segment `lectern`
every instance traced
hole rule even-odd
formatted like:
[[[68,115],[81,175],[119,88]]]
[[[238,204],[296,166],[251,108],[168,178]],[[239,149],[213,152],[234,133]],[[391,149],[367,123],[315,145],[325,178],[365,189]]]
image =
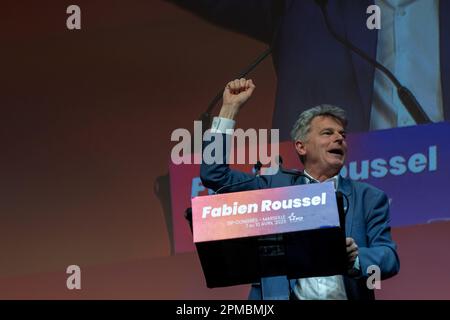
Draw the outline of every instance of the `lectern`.
[[[345,240],[345,215],[342,196],[335,193],[333,183],[327,182],[278,188],[247,191],[192,198],[192,212],[187,211],[187,217],[191,224],[195,244],[204,274],[207,286],[211,288],[261,282],[262,277],[285,276],[289,279],[344,274],[347,270],[347,264]]]

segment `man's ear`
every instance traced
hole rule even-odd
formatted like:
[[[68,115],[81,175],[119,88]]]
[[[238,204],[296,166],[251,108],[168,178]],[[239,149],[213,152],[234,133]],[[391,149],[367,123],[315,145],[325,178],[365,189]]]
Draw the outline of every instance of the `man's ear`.
[[[295,148],[297,152],[300,156],[305,156],[306,154],[305,145],[302,141],[298,140],[293,144],[295,144]]]

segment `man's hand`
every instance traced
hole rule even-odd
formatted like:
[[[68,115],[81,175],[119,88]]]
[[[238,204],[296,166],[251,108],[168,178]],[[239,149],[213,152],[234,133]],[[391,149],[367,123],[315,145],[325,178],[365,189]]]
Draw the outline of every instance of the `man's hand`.
[[[247,80],[243,78],[228,82],[224,90],[223,97],[223,102],[221,110],[219,116],[225,118],[234,119],[234,118],[241,108],[250,97],[255,89],[256,88],[251,79]]]
[[[358,247],[356,243],[353,238],[347,237],[346,240],[346,247],[349,264],[352,268],[358,254]]]

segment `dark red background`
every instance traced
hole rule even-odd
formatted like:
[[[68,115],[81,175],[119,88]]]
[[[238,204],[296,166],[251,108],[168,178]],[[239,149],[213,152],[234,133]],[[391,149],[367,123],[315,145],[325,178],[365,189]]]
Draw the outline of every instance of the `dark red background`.
[[[46,1],[3,1],[0,13],[0,104],[1,108],[0,205],[0,298],[94,298],[193,299],[246,298],[247,286],[211,290],[206,288],[196,253],[174,254],[171,230],[170,205],[166,191],[171,146],[170,135],[175,128],[190,128],[216,92],[265,48],[263,44],[215,27],[163,1]],[[450,257],[443,249],[450,245],[450,222],[397,229],[393,232],[401,257],[401,273],[396,278],[383,282],[378,298],[450,298]],[[257,86],[255,96],[239,117],[240,127],[270,128],[276,80],[270,60],[262,64],[252,76]],[[69,291],[66,287],[66,267],[72,264],[80,265],[82,272],[82,291]],[[71,4],[80,5],[82,13],[82,30],[69,32],[66,27],[66,8]]]

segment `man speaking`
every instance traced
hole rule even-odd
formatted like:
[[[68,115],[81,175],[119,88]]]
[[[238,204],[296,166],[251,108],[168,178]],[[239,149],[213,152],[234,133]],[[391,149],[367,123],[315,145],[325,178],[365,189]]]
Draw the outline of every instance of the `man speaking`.
[[[316,183],[332,181],[336,190],[344,194],[348,201],[345,221],[346,241],[349,266],[349,274],[324,277],[304,278],[292,281],[291,299],[374,299],[374,293],[366,283],[372,267],[379,268],[383,280],[398,274],[399,260],[396,250],[396,246],[391,237],[389,222],[389,205],[388,198],[384,192],[368,184],[341,177],[339,173],[344,164],[347,152],[346,134],[345,130],[347,121],[344,110],[338,107],[329,105],[319,105],[301,113],[294,125],[291,135],[295,148],[304,167],[304,175],[309,179],[299,179],[280,170],[274,175],[262,175],[252,179],[250,175],[239,171],[231,170],[227,163],[201,164],[201,177],[203,185],[215,191],[226,186],[227,193],[247,190],[282,187],[305,183]],[[251,96],[255,88],[252,80],[237,79],[226,84],[223,96],[223,103],[219,116],[214,118],[211,132],[226,134],[227,129],[234,129],[235,119],[240,109]],[[249,299],[261,299],[262,295],[260,285],[253,284]],[[275,277],[270,281],[279,281]]]

